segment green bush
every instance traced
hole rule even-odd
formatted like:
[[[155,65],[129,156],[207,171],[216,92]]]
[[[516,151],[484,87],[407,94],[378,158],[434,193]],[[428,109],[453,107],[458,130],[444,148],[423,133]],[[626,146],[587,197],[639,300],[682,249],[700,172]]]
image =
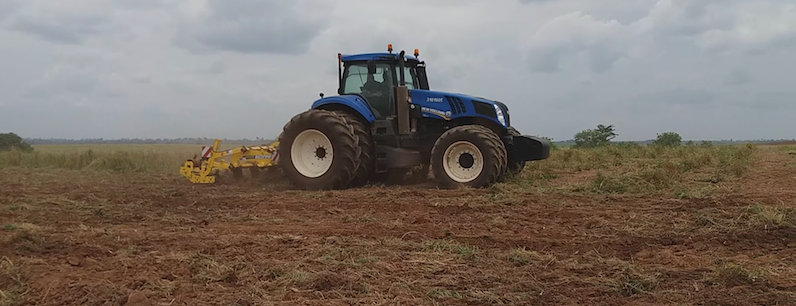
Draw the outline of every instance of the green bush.
[[[670,147],[680,146],[682,143],[682,138],[678,133],[674,132],[666,132],[658,135],[657,134],[657,138],[653,141],[653,145],[659,146]]]
[[[17,150],[26,153],[32,152],[34,150],[28,143],[24,142],[22,138],[14,133],[0,133],[0,151],[6,151]]]
[[[587,148],[598,147],[606,145],[610,143],[610,141],[618,135],[615,131],[614,125],[610,125],[606,126],[601,124],[595,129],[589,129],[581,131],[574,135],[575,147],[582,148]]]

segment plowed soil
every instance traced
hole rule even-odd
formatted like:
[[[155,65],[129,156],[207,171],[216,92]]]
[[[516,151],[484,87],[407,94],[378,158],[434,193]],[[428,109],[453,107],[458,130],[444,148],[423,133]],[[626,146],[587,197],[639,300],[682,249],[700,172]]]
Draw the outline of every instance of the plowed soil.
[[[759,150],[755,164],[732,192],[712,197],[683,199],[632,195],[598,195],[583,193],[546,193],[496,188],[477,190],[439,190],[428,184],[364,188],[330,192],[297,192],[279,184],[222,184],[210,186],[193,185],[177,175],[163,176],[10,168],[0,170],[0,295],[10,305],[530,305],[796,305],[796,170],[793,156],[777,150]]]

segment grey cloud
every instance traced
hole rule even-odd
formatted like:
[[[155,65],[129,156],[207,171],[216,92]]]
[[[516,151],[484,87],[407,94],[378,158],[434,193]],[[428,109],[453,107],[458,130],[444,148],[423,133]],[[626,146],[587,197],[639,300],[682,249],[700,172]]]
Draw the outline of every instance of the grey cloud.
[[[538,53],[533,55],[527,62],[528,62],[527,66],[529,67],[531,71],[549,73],[551,73],[559,71],[559,59],[561,55],[557,51],[556,49],[549,49]]]
[[[584,1],[578,0],[517,0],[520,4],[531,6],[535,8],[559,8],[568,12],[579,11],[602,20],[615,20],[623,24],[628,24],[641,18],[649,15],[649,11],[652,6],[660,0],[632,0],[634,1],[618,0]]]
[[[604,72],[611,68],[615,62],[625,55],[625,52],[615,49],[613,49],[608,46],[604,44],[594,46],[588,50],[588,57],[589,67],[591,71],[599,73]]]
[[[137,75],[131,77],[131,81],[141,84],[150,84],[153,82],[153,78],[151,76],[147,75]]]
[[[586,65],[592,72],[603,72],[607,70],[626,53],[626,40],[629,33],[624,25],[616,21],[600,21],[589,15],[579,12],[575,12],[557,17],[547,23],[531,37],[526,58],[529,66],[533,71],[550,73],[559,71],[561,64],[570,66],[577,63],[579,55],[585,56]]]
[[[692,38],[711,30],[725,30],[730,29],[736,24],[732,14],[727,14],[728,10],[732,9],[732,4],[738,1],[732,0],[722,0],[721,5],[717,5],[718,1],[712,0],[694,0],[666,1],[660,0],[651,8],[647,17],[650,23],[654,23],[653,28],[649,30],[649,34],[655,35],[660,38],[675,37],[681,37]]]
[[[53,102],[69,104],[97,103],[88,101],[94,99],[101,99],[111,97],[119,97],[129,93],[123,89],[123,83],[128,82],[125,78],[111,72],[104,72],[91,66],[82,66],[63,64],[55,67],[46,72],[44,76],[32,82],[22,93],[22,97],[36,99],[42,102]]]
[[[751,82],[752,80],[749,69],[744,67],[745,68],[738,68],[731,71],[724,77],[724,84],[734,86],[745,84]]]
[[[233,51],[245,53],[301,53],[306,51],[311,40],[327,25],[320,19],[305,15],[301,8],[296,1],[258,0],[208,0],[208,14],[189,21],[181,27],[176,41],[178,45],[196,51],[219,50]]]
[[[18,9],[22,6],[22,0],[5,0],[0,3],[0,23],[2,23],[7,17],[12,15],[16,13]]]
[[[142,10],[161,10],[175,4],[168,0],[114,0],[113,2],[116,7],[125,9]]]
[[[223,62],[216,60],[218,61],[210,62],[212,63],[207,63],[199,67],[198,67],[193,70],[197,73],[204,74],[211,74],[209,75],[225,73],[223,72],[227,71],[227,69]]]
[[[650,101],[654,101],[662,105],[682,104],[689,105],[706,105],[711,104],[717,101],[715,94],[703,89],[693,89],[681,87],[663,90],[647,96]]]
[[[10,30],[32,35],[51,42],[62,44],[79,44],[89,37],[100,33],[109,23],[108,17],[101,10],[95,11],[91,10],[92,5],[66,5],[62,2],[32,1],[27,3],[17,2],[12,2],[10,11],[6,13],[5,28]],[[0,9],[6,9],[1,5]]]
[[[82,42],[85,38],[98,32],[98,27],[104,23],[101,18],[86,17],[84,18],[65,18],[61,19],[57,22],[51,22],[40,20],[22,19],[14,20],[8,27],[8,28],[36,36],[56,43],[77,44]]]
[[[691,4],[701,8],[701,14],[700,19],[707,28],[694,37],[695,44],[707,52],[714,54],[726,54],[757,55],[764,54],[772,50],[790,47],[796,39],[796,34],[793,30],[796,25],[796,10],[791,1],[783,0],[761,0],[754,2],[735,0],[720,1],[716,0],[708,0],[703,3],[697,2]],[[756,17],[762,15],[768,16],[763,19]]]
[[[744,104],[750,108],[773,109],[773,110],[780,109],[784,106],[793,104],[794,91],[776,90],[778,91],[771,91],[759,92],[754,94],[752,99],[746,100]]]
[[[531,71],[548,73],[559,72],[562,64],[571,67],[584,67],[595,73],[607,71],[634,48],[647,48],[657,44],[662,51],[692,46],[709,53],[718,54],[729,52],[751,55],[768,53],[773,48],[785,48],[796,44],[796,32],[768,24],[753,23],[746,15],[750,14],[746,9],[755,9],[763,13],[779,14],[773,22],[796,24],[796,10],[790,9],[782,10],[775,6],[745,7],[749,2],[734,0],[660,0],[653,2],[638,1],[632,11],[638,13],[642,5],[646,5],[646,15],[631,22],[620,22],[603,7],[588,7],[581,11],[560,15],[547,21],[537,32],[529,36],[526,51],[526,60]],[[784,4],[783,0],[761,0],[770,4]],[[754,38],[745,32],[752,30],[759,34]]]

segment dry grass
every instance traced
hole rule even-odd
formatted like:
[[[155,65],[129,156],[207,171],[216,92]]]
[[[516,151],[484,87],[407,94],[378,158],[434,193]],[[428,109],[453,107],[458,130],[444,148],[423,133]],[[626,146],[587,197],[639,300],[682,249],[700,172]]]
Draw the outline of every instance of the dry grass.
[[[21,304],[23,296],[26,290],[26,279],[22,274],[19,267],[7,257],[0,257],[0,306],[9,306]]]
[[[239,271],[245,266],[240,263],[227,263],[221,262],[208,255],[202,254],[198,254],[189,259],[189,268],[193,280],[202,283],[207,284],[215,282],[224,282],[233,284],[237,282]]]
[[[36,145],[34,153],[22,153],[18,151],[12,151],[0,152],[0,167],[52,168],[74,170],[92,170],[110,172],[172,173],[176,173],[181,165],[188,159],[200,153],[201,145],[178,144],[134,144],[116,145],[96,144],[94,145]],[[222,143],[222,149],[233,148],[236,144]],[[213,145],[210,141],[207,146]]]
[[[660,274],[646,270],[633,263],[613,257],[603,257],[596,253],[588,254],[581,258],[575,258],[564,261],[560,263],[565,268],[576,274],[581,276],[578,281],[593,285],[606,291],[619,294],[623,296],[631,296],[639,294],[653,293],[656,289],[658,285]]]
[[[711,189],[721,188],[719,183],[731,181],[746,172],[756,149],[753,145],[737,146],[715,146],[711,145],[672,147],[641,146],[623,143],[594,149],[576,149],[568,148],[554,149],[549,159],[541,161],[528,163],[524,172],[509,182],[520,188],[530,188],[542,191],[566,191],[602,194],[629,193],[642,193],[655,194],[666,193],[680,197],[699,197],[711,193]],[[191,158],[200,150],[198,145],[52,145],[36,147],[35,153],[26,154],[19,152],[0,152],[0,167],[51,168],[74,170],[92,170],[108,172],[175,173],[186,159]],[[581,179],[573,181],[559,178],[574,176]],[[226,143],[224,147],[235,146]]]
[[[749,269],[736,263],[728,262],[715,267],[713,274],[709,280],[709,283],[715,285],[723,285],[727,287],[730,287],[746,285],[753,285],[768,282],[768,271],[761,269]]]
[[[517,266],[524,266],[531,265],[535,267],[541,267],[545,266],[549,264],[555,260],[555,256],[545,254],[541,254],[536,251],[532,251],[528,250],[524,247],[512,249],[506,256],[506,259],[510,262]]]
[[[787,227],[796,228],[796,208],[784,206],[784,204],[775,206],[771,205],[753,204],[748,208],[747,212],[749,215],[750,222],[754,225],[763,227],[766,229],[773,229]]]
[[[61,152],[55,151],[35,152],[26,154],[19,152],[0,152],[0,167],[51,168],[73,170],[92,170],[108,172],[134,172],[157,173],[174,173],[184,161],[193,156],[174,151],[161,151],[157,150],[147,151],[96,151],[89,149],[85,151],[73,152]]]
[[[702,197],[724,189],[722,183],[730,182],[742,176],[749,168],[757,149],[754,145],[696,146],[666,147],[619,144],[610,146],[587,149],[562,148],[553,151],[549,159],[528,164],[520,177],[514,178],[511,182],[525,188],[546,192],[556,191],[598,194],[644,194],[669,195],[682,198]]]

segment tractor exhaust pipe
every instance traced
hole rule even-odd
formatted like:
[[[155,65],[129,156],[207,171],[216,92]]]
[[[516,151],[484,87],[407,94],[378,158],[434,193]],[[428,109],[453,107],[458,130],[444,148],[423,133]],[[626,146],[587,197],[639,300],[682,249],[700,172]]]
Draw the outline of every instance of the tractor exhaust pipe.
[[[342,67],[342,54],[340,53],[338,53],[338,94],[342,95],[343,91],[342,85],[343,81]]]
[[[396,94],[397,98],[396,101],[397,105],[396,105],[398,124],[398,129],[399,135],[410,135],[409,100],[409,93],[405,83],[404,60],[405,51],[402,50],[398,56],[399,72],[399,86],[397,86]]]
[[[405,65],[404,60],[405,52],[406,51],[402,50],[399,55],[399,64],[400,72],[399,70],[400,78],[400,84],[401,86],[405,86],[405,75],[404,71],[405,69]]]

